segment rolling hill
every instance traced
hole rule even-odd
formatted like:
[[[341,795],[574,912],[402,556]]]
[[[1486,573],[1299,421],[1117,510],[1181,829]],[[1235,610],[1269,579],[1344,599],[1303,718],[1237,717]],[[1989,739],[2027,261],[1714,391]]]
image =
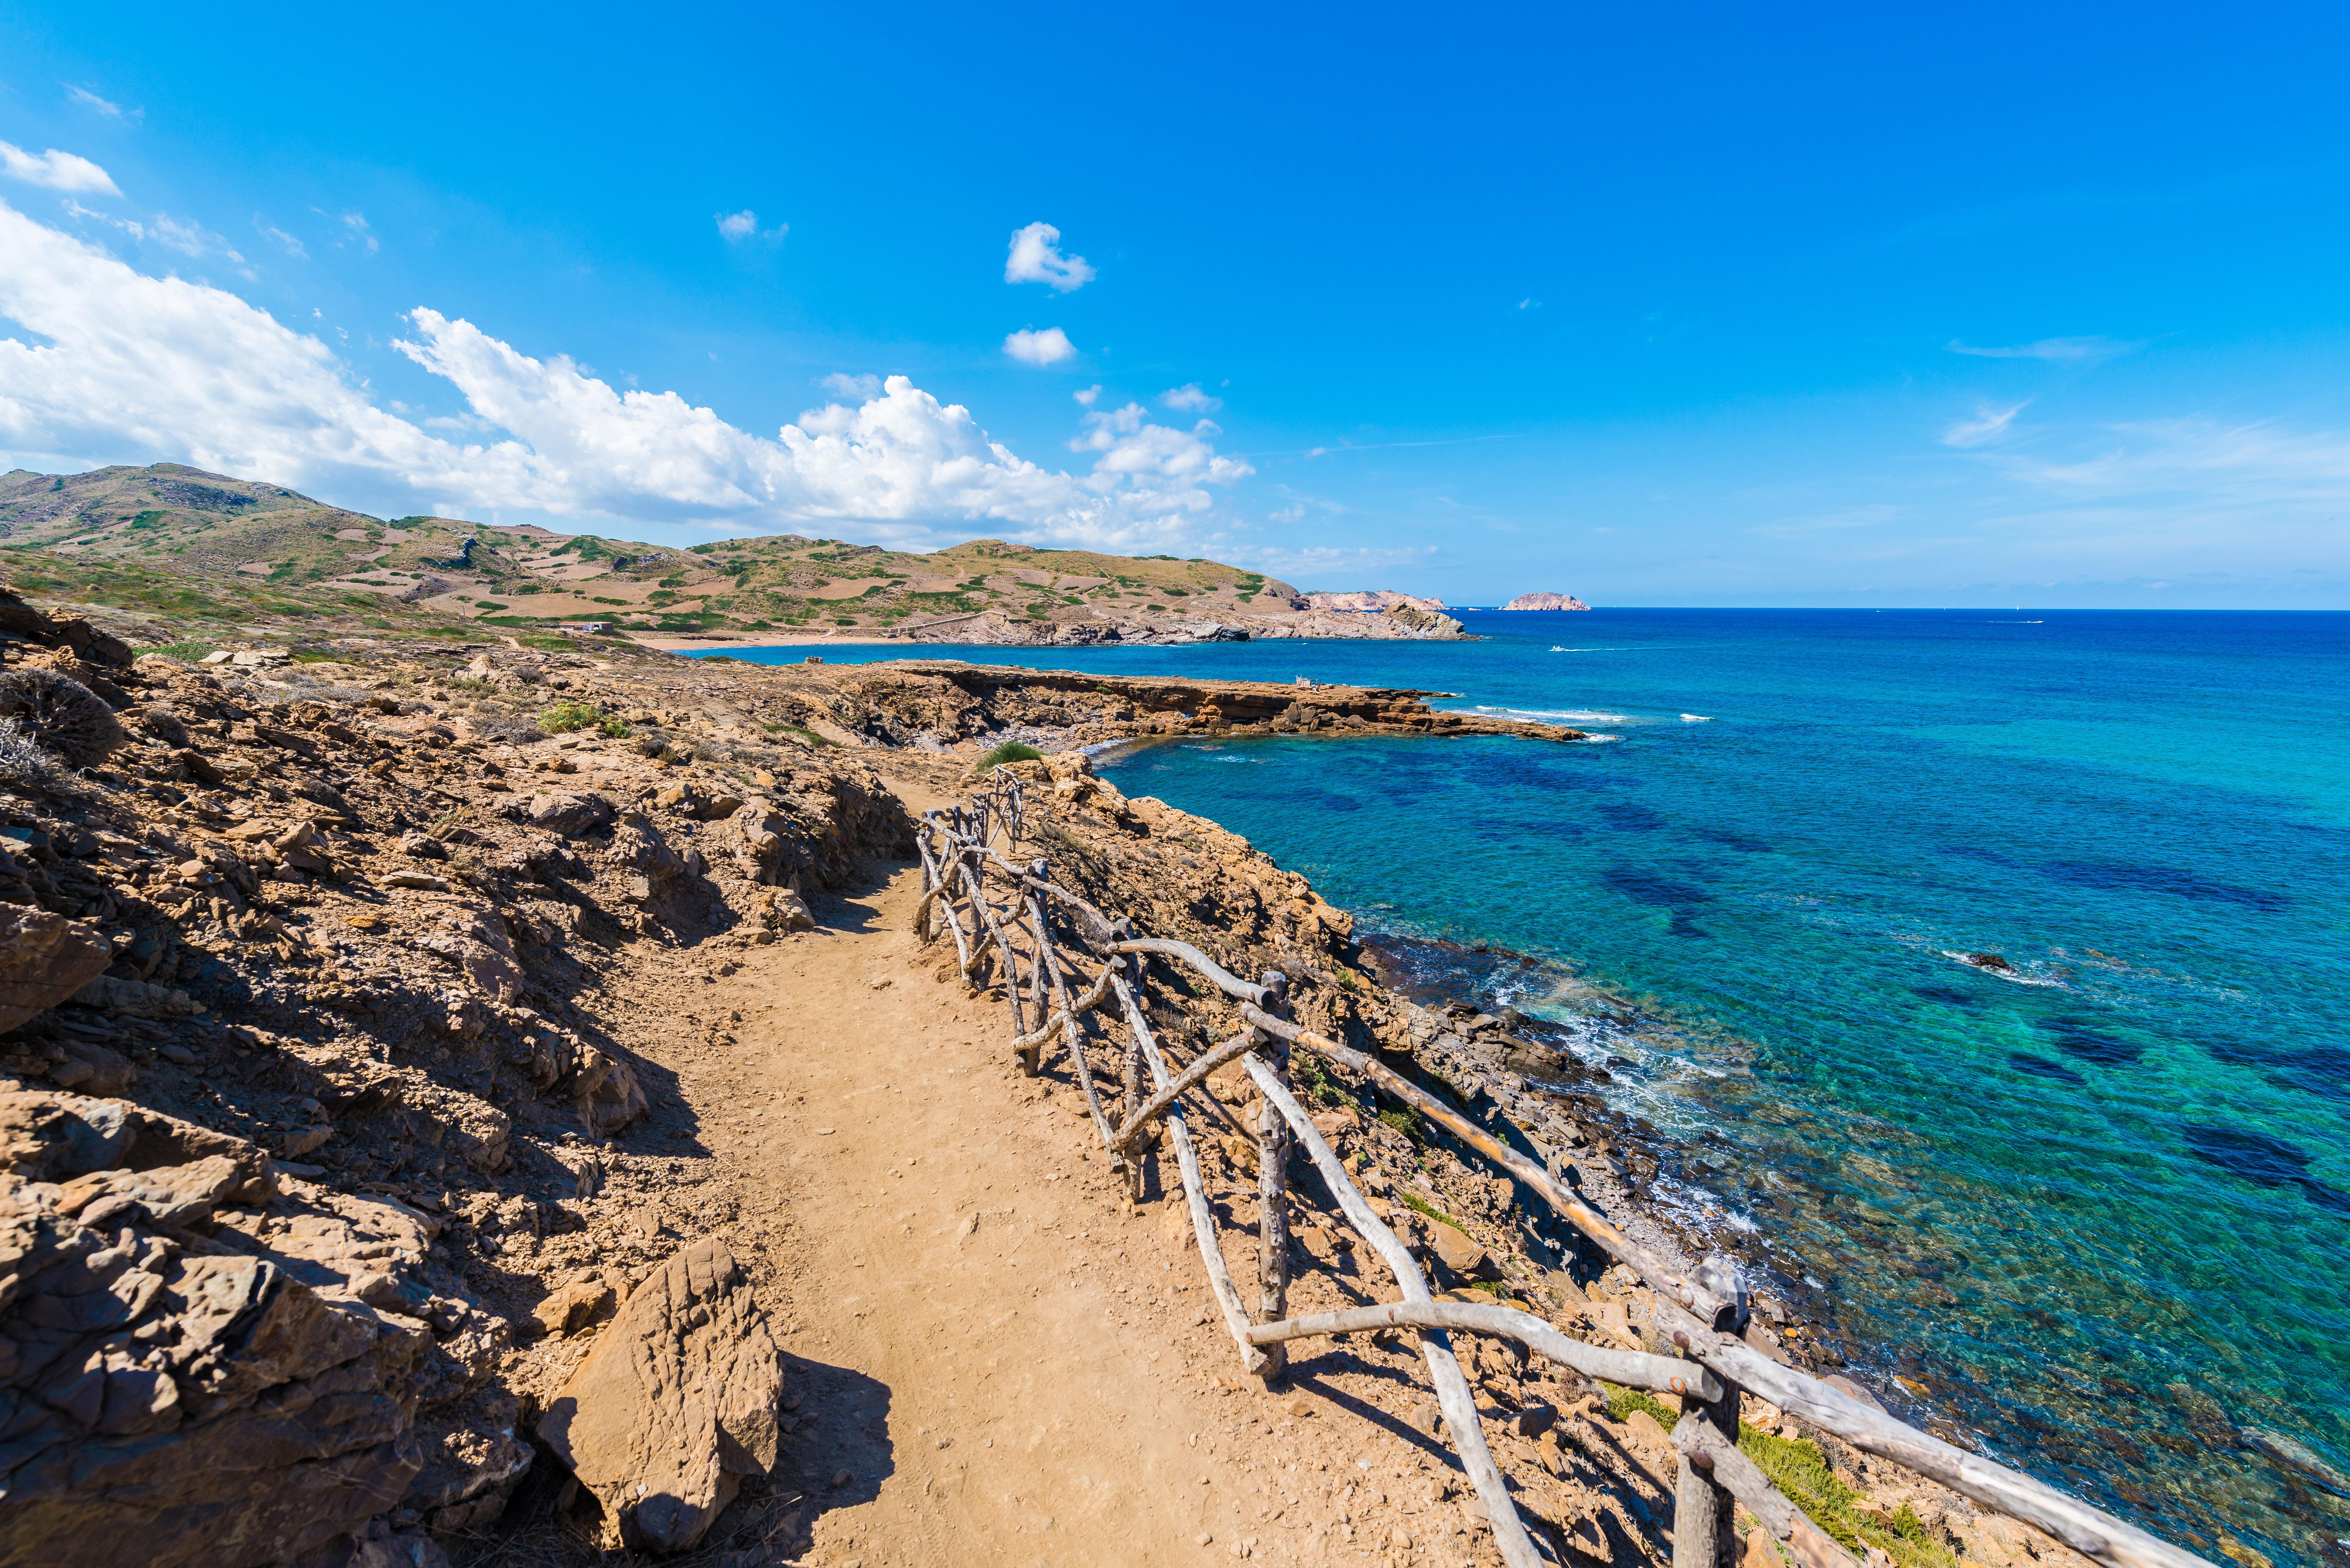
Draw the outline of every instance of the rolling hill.
[[[224,622],[252,629],[295,625],[395,636],[552,629],[566,622],[604,622],[620,635],[731,640],[806,633],[935,639],[970,622],[977,640],[1082,640],[1081,628],[1122,627],[1124,640],[1152,639],[1156,628],[1277,618],[1306,608],[1291,586],[1218,561],[1032,548],[983,538],[926,555],[785,534],[683,548],[430,516],[381,519],[322,503],[286,488],[165,463],[57,476],[17,470],[0,476],[0,559],[22,590],[68,603],[118,607],[191,636]],[[1366,635],[1362,628],[1286,635]]]

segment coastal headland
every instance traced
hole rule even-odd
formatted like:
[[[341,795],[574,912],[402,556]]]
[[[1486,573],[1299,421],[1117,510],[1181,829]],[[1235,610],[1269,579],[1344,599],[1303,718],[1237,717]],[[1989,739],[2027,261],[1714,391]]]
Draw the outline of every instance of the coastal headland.
[[[921,554],[788,534],[678,547],[432,516],[382,519],[319,502],[288,488],[168,463],[54,475],[20,470],[0,474],[0,536],[15,553],[17,584],[61,601],[92,600],[174,621],[414,636],[582,634],[667,648],[827,640],[1034,646],[1150,645],[1275,639],[1462,639],[1464,628],[1431,602],[1377,594],[1377,614],[1313,603],[1287,582],[1207,559],[1040,548],[983,538]]]
[[[268,645],[142,655],[104,629],[16,607],[0,698],[22,728],[0,757],[0,1068],[13,1287],[0,1303],[8,1391],[28,1415],[0,1503],[0,1563],[588,1561],[608,1548],[698,1550],[729,1562],[963,1561],[1474,1561],[1485,1540],[1404,1334],[1301,1348],[1279,1387],[1243,1376],[1184,1263],[1189,1225],[1162,1168],[1136,1203],[1108,1179],[1065,1061],[1028,1078],[1004,1047],[1003,996],[963,984],[912,936],[914,815],[969,798],[975,758],[1005,740],[1339,732],[1574,739],[1575,732],[1438,713],[1420,692],[1102,678],[949,664],[771,666],[494,645],[351,648],[306,664]],[[1076,749],[1016,768],[1037,803],[1022,842],[1088,898],[1241,971],[1292,974],[1299,1022],[1357,1044],[1544,1158],[1651,1246],[1673,1248],[1671,1227],[1641,1209],[1597,1102],[1544,1091],[1558,1053],[1503,1021],[1411,1002],[1388,987],[1344,911],[1216,824],[1108,786]],[[1646,1347],[1656,1303],[1434,1127],[1334,1075],[1315,1113],[1449,1293],[1517,1304],[1596,1343]],[[1508,1354],[1471,1357],[1492,1444],[1532,1523],[1571,1560],[1630,1568],[1670,1557],[1672,1412]],[[2066,1549],[1750,1402],[1762,1454],[1786,1474],[1834,1476],[1823,1525],[1907,1568],[2079,1563]],[[1319,1220],[1296,1230],[1299,1303],[1378,1299],[1382,1280]],[[1219,1212],[1245,1224],[1256,1185],[1237,1137],[1205,1152]],[[1751,1343],[1825,1371],[1794,1303],[1764,1299]],[[1204,1083],[1200,1115],[1237,1130],[1251,1109],[1244,1079]],[[1206,1041],[1169,1012],[1166,1046],[1187,1056]]]

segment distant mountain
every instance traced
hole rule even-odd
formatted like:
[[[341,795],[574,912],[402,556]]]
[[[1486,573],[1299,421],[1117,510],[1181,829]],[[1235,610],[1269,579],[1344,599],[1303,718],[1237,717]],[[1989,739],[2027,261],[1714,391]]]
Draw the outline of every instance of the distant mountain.
[[[1534,592],[1518,596],[1500,607],[1512,611],[1588,611],[1591,607],[1570,596],[1553,592]]]

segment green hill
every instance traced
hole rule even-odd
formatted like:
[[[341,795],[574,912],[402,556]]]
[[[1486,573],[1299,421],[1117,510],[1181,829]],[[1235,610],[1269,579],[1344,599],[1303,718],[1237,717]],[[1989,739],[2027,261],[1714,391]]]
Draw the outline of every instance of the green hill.
[[[590,619],[638,633],[676,636],[794,628],[879,630],[993,611],[1032,620],[1070,619],[1098,609],[1151,617],[1286,607],[1295,588],[1216,561],[1038,549],[980,539],[926,555],[785,534],[676,548],[533,527],[499,527],[434,516],[380,519],[318,502],[288,489],[166,463],[54,476],[17,470],[0,476],[0,564],[27,594],[146,614],[182,636],[224,623],[440,636],[480,627],[511,633]]]

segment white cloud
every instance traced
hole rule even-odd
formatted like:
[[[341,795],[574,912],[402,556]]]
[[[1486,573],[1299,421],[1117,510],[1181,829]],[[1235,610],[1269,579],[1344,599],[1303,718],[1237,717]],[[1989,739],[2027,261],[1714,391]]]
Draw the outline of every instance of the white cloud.
[[[1981,446],[2006,435],[2016,416],[2028,405],[2028,400],[2002,409],[1979,404],[1974,418],[1958,421],[1946,430],[1940,439],[1944,444],[1962,448]]]
[[[1008,335],[1003,343],[1004,352],[1016,360],[1038,367],[1048,366],[1074,357],[1077,351],[1061,328],[1056,327],[1043,330],[1023,329]]]
[[[2114,340],[2095,336],[2049,338],[2018,346],[1996,347],[1974,347],[1954,339],[1947,346],[1950,351],[1970,356],[1996,358],[2025,358],[2053,361],[2097,361],[2126,355],[2146,346],[2143,342]]]
[[[823,378],[820,384],[837,399],[854,400],[862,403],[879,396],[883,389],[883,378],[870,374],[832,373]]]
[[[143,119],[143,111],[137,109],[128,110],[88,89],[70,84],[59,84],[65,87],[68,99],[108,118],[134,125]]]
[[[0,174],[46,188],[65,192],[84,192],[120,196],[121,192],[103,169],[82,157],[53,149],[36,156],[11,143],[0,140]]]
[[[1057,248],[1061,232],[1050,223],[1034,223],[1013,234],[1004,275],[1006,283],[1042,282],[1061,292],[1073,292],[1096,277],[1095,269],[1081,256],[1063,256]]]
[[[1101,384],[1097,383],[1090,387],[1071,393],[1073,400],[1081,405],[1089,408],[1094,406],[1104,389]]]
[[[307,249],[298,238],[266,223],[260,214],[255,213],[253,221],[256,231],[282,247],[296,259],[307,260]]]
[[[1164,391],[1159,400],[1164,406],[1191,412],[1211,413],[1222,408],[1222,400],[1204,392],[1196,382]]]
[[[1207,437],[1222,433],[1210,421],[1202,420],[1189,432],[1149,423],[1146,410],[1139,404],[1130,403],[1116,410],[1089,412],[1081,419],[1087,431],[1068,444],[1071,451],[1097,452],[1091,485],[1107,489],[1113,476],[1132,476],[1157,485],[1162,482],[1182,486],[1208,483],[1229,484],[1255,472],[1246,462],[1217,455]]]
[[[322,209],[312,208],[317,214],[340,223],[347,232],[347,239],[337,242],[338,247],[350,243],[361,243],[369,254],[380,252],[380,243],[363,214],[356,211],[347,212],[338,216],[325,213]]]
[[[566,358],[532,358],[465,322],[418,308],[398,349],[462,396],[465,413],[432,429],[380,407],[331,349],[224,290],[177,278],[151,276],[0,202],[0,319],[19,325],[30,337],[0,337],[0,455],[32,467],[165,460],[295,485],[359,505],[611,517],[623,523],[734,524],[776,529],[812,524],[918,545],[974,524],[1020,539],[1165,549],[1213,507],[1208,486],[1230,484],[1253,471],[1214,452],[1205,421],[1188,432],[1150,425],[1139,406],[1090,417],[1080,448],[1097,456],[1088,473],[1043,469],[990,438],[971,413],[893,376],[856,406],[835,401],[764,437],[742,431],[672,392],[619,391]]]
[[[1292,524],[1304,520],[1309,511],[1303,503],[1295,503],[1291,505],[1267,514],[1267,521],[1275,524]]]
[[[719,231],[729,242],[743,242],[756,237],[774,243],[780,242],[789,233],[789,223],[781,223],[761,234],[755,212],[747,208],[739,213],[717,215],[716,221]]]
[[[2012,476],[2087,498],[2106,499],[2193,496],[2221,504],[2249,508],[2304,504],[2331,507],[2350,504],[2350,433],[2335,431],[2295,432],[2264,422],[2231,426],[2189,418],[2108,426],[2100,434],[2106,450],[2073,461],[2011,461],[2002,465]]]
[[[150,223],[101,213],[68,198],[61,205],[71,217],[107,224],[138,242],[158,244],[195,259],[216,255],[241,265],[244,258],[220,235],[208,232],[191,220],[183,221],[159,213]]]

